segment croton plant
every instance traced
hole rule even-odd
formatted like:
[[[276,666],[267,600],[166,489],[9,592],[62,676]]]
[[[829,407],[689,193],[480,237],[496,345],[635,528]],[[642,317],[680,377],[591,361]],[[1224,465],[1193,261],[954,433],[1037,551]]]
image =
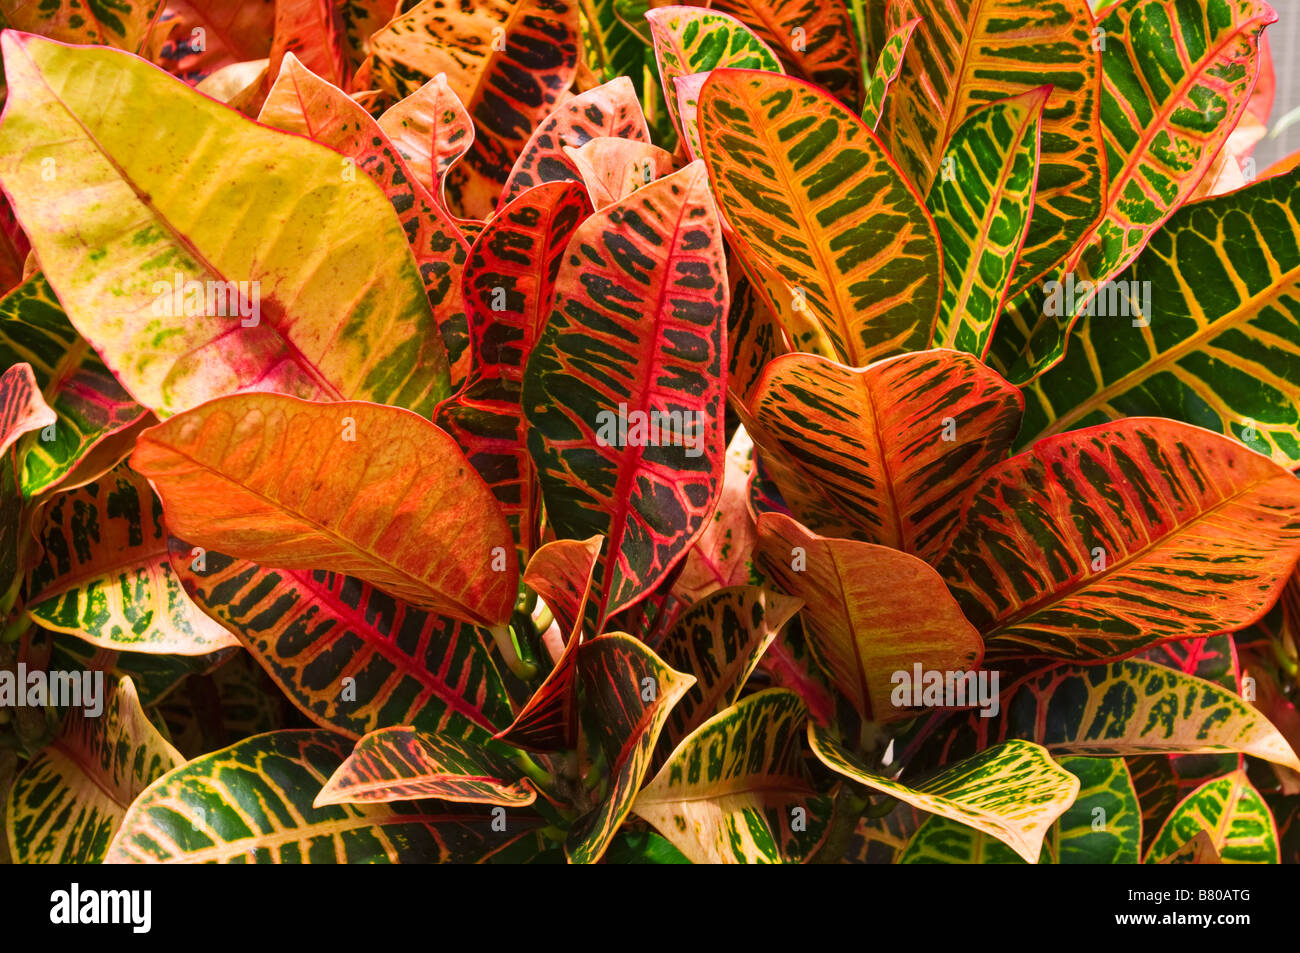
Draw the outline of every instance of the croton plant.
[[[1278,16],[1260,0],[995,0],[715,0],[682,6],[635,0],[0,0],[5,105],[0,130],[0,441],[0,809],[11,862],[1263,863],[1300,861],[1300,580],[1300,157],[1260,170],[1250,153],[1269,125],[1275,83],[1265,30]]]

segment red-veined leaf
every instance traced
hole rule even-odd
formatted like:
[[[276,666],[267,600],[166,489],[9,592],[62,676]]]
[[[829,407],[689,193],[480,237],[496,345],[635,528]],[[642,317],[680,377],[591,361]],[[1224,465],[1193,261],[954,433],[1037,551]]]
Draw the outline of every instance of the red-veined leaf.
[[[439,73],[422,86],[386,110],[378,119],[378,123],[405,162],[416,181],[429,192],[442,208],[448,208],[444,185],[448,170],[466,154],[474,139],[473,122],[463,103],[447,83],[445,74]]]
[[[319,725],[354,739],[384,727],[409,726],[450,737],[486,739],[513,716],[509,696],[492,649],[493,638],[486,630],[417,609],[354,578],[318,570],[275,570],[172,539],[169,548],[170,560],[194,603],[234,633],[294,705]]]
[[[274,0],[166,0],[166,16],[175,20],[170,40],[157,61],[170,72],[187,81],[199,79],[230,63],[268,58],[273,38],[276,6]]]
[[[903,23],[890,34],[879,55],[875,68],[866,88],[865,101],[860,114],[862,119],[874,132],[879,130],[879,123],[884,107],[884,102],[889,90],[901,72],[906,52],[913,33],[920,19],[912,19]]]
[[[625,76],[621,76],[602,85],[586,91],[560,104],[534,130],[515,162],[501,197],[502,205],[514,200],[525,190],[547,182],[571,180],[581,182],[581,176],[563,150],[567,146],[576,148],[597,137],[616,137],[649,143],[650,136],[632,80]]]
[[[749,437],[739,430],[725,457],[723,488],[711,521],[687,554],[672,589],[673,595],[687,606],[718,590],[752,582],[752,558],[758,534],[746,503],[750,465],[741,448],[749,445]]]
[[[676,170],[674,159],[670,153],[651,144],[611,137],[599,137],[589,141],[579,148],[565,147],[566,153],[581,175],[594,209],[600,210],[629,196],[638,189]]]
[[[1273,603],[1300,555],[1300,483],[1278,465],[1228,439],[1188,425],[1155,418],[1132,418],[1041,440],[1028,451],[990,469],[964,500],[957,533],[937,563],[965,613],[982,631],[990,658],[1045,655],[1092,661],[1120,658],[1156,642],[1232,630],[1252,623]]]
[[[330,0],[276,0],[273,38],[269,57],[268,82],[274,82],[280,76],[283,62],[288,55],[296,56],[311,72],[333,85],[341,87],[348,83],[352,70],[349,58],[347,37],[340,14],[342,5]]]
[[[533,803],[537,792],[525,781],[516,779],[520,772],[500,754],[462,740],[407,727],[394,727],[377,730],[362,738],[316,796],[312,807],[345,803],[368,803],[429,798],[454,802],[522,806]]]
[[[721,230],[702,163],[696,162],[588,218],[575,232],[559,273],[554,309],[524,373],[523,405],[529,422],[528,445],[539,475],[549,519],[560,538],[586,538],[599,533],[607,538],[597,613],[601,621],[648,594],[680,560],[706,526],[721,488],[724,402],[722,376],[727,298]]]
[[[55,424],[58,418],[54,411],[46,403],[32,367],[29,363],[21,362],[9,366],[0,376],[0,455],[4,455],[20,438],[29,433]]]
[[[475,468],[487,480],[512,527],[522,557],[526,559],[538,544],[540,503],[535,469],[527,449],[521,395],[525,367],[548,319],[562,257],[573,234],[592,209],[578,183],[552,182],[526,191],[494,217],[476,239],[462,275],[463,297],[469,317],[471,339],[477,344],[468,386],[438,408],[436,421],[452,435]]]

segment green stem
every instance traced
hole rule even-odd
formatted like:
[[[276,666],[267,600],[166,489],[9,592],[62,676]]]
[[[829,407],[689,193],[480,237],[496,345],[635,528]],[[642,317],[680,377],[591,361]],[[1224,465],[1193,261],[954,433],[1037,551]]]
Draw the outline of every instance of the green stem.
[[[859,64],[864,88],[869,82],[872,74],[870,65],[868,61],[868,40],[864,0],[851,0],[850,7],[855,30],[858,36]]]
[[[543,603],[541,611],[534,620],[539,636],[544,635],[554,621],[554,617],[550,608]]]
[[[508,625],[492,626],[490,630],[497,647],[510,670],[521,680],[526,682],[531,680],[537,673],[536,667],[525,661],[516,640],[516,636]]]
[[[856,830],[858,822],[870,802],[861,786],[845,782],[835,796],[831,826],[824,842],[812,859],[811,863],[822,864],[834,864],[842,861]]]

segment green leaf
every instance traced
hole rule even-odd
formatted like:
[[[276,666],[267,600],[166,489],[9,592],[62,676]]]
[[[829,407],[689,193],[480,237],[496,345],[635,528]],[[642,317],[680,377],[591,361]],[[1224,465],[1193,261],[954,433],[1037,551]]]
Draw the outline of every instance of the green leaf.
[[[838,742],[828,730],[812,722],[808,730],[813,751],[822,762],[837,773],[935,815],[954,820],[999,839],[1030,864],[1038,860],[1044,836],[1053,823],[1073,802],[1080,787],[1078,778],[1055,763],[1042,747],[1023,741],[1009,741],[986,750],[925,779],[904,783],[870,770],[858,756]]]
[[[1123,298],[1104,305],[1105,314],[1081,317],[1072,332],[1063,362],[1025,388],[1026,404],[1022,443],[1126,415],[1167,416],[1230,436],[1290,468],[1300,462],[1300,336],[1300,169],[1181,209],[1152,237],[1145,253],[1111,284],[1141,309],[1125,312]]]
[[[162,506],[144,477],[122,464],[99,480],[55,497],[46,512],[40,538],[45,553],[29,576],[26,613],[46,629],[73,635],[101,648],[160,654],[204,655],[237,645],[235,638],[191,603],[169,562]]]
[[[98,711],[88,706],[88,696],[81,694],[81,705],[68,712],[57,737],[25,766],[15,780],[4,807],[5,830],[16,863],[92,864],[101,862],[131,803],[155,780],[186,761],[160,734],[143,712],[132,681],[126,677],[105,692],[104,676],[99,674]],[[74,672],[72,676],[86,690],[90,680]]]
[[[927,207],[934,217],[944,255],[945,284],[933,346],[956,348],[983,358],[1011,287],[1014,271],[1030,227],[1040,156],[1040,133],[1044,106],[1051,90],[1045,87],[978,109],[957,128],[941,160],[941,172],[927,196]]]
[[[1145,863],[1159,863],[1175,854],[1198,834],[1205,832],[1223,863],[1278,863],[1280,858],[1277,833],[1272,813],[1243,771],[1237,771],[1227,776],[1209,781],[1192,792],[1178,804],[1160,831],[1147,854]]]
[[[904,23],[891,33],[879,55],[875,68],[866,89],[865,102],[860,114],[864,122],[875,132],[879,131],[879,123],[888,90],[897,79],[902,69],[905,54],[913,32],[921,20],[914,19]]]
[[[816,795],[805,776],[801,738],[808,711],[796,694],[783,689],[771,689],[750,695],[704,722],[679,744],[654,779],[638,794],[632,810],[651,824],[693,863],[797,863],[806,861],[824,839],[830,818],[830,799]]]
[[[49,434],[30,433],[18,442],[20,485],[24,498],[30,499],[65,480],[77,465],[93,449],[142,419],[145,413],[109,372],[99,356],[72,326],[44,276],[38,272],[0,301],[0,364],[8,366],[23,362],[30,364],[43,397],[57,418]]]
[[[351,744],[340,736],[317,730],[290,730],[259,735],[185,764],[158,779],[133,803],[108,851],[105,863],[393,863],[482,862],[536,831],[541,819],[526,815],[508,815],[504,832],[494,828],[492,815],[484,807],[456,808],[432,802],[397,802],[312,806],[312,798],[345,759]]]

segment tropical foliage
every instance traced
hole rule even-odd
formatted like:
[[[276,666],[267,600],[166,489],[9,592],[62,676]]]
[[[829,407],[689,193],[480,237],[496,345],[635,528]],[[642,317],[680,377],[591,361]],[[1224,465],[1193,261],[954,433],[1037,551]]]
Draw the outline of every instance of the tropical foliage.
[[[1251,153],[1273,105],[1263,0],[1043,0],[719,0],[676,5],[616,0],[220,0],[4,3],[0,197],[0,852],[14,862],[1267,863],[1300,862],[1300,303],[1300,170],[1256,168]]]

